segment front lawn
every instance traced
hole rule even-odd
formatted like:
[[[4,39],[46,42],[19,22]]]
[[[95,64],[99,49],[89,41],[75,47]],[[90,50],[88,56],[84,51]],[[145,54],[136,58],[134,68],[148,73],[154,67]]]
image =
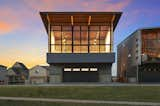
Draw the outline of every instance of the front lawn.
[[[0,105],[3,106],[132,106],[130,105],[121,105],[107,104],[86,104],[72,103],[59,103],[53,102],[55,103],[51,102],[30,102],[26,101],[28,102],[24,101],[10,101],[2,100],[4,101],[0,100]]]
[[[118,86],[102,86],[94,87],[72,86],[53,86],[51,87],[43,86],[2,86],[0,88],[0,96],[8,96],[13,97],[11,96],[24,97],[31,97],[50,98],[69,99],[76,99],[95,100],[106,100],[125,101],[139,101],[156,102],[160,102],[160,86]]]

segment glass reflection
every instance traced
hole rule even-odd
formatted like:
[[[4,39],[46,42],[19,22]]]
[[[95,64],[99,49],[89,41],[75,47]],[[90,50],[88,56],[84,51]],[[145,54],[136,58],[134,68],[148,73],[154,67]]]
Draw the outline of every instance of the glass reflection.
[[[88,46],[80,46],[81,48],[81,53],[88,53]]]
[[[90,43],[90,44],[94,44],[95,45],[99,44],[99,31],[90,31],[90,41],[89,39]]]
[[[61,53],[61,45],[51,45],[51,52],[54,53]]]
[[[64,31],[66,32],[62,32],[62,44],[72,44],[72,32],[70,31]]]
[[[91,45],[90,48],[90,53],[99,53],[99,45]]]
[[[70,45],[64,45],[63,43],[62,48],[62,53],[72,53],[72,46]]]
[[[81,31],[81,44],[88,44],[88,32],[86,31]]]
[[[50,44],[51,52],[54,53],[104,53],[111,52],[111,39],[110,26],[89,26],[91,27],[85,26],[53,26],[51,27],[51,31],[50,40],[51,40]]]
[[[73,46],[73,53],[81,53],[81,46]]]
[[[73,34],[73,44],[77,45],[75,44],[80,45],[80,38],[81,40],[80,35],[80,31],[74,31]]]

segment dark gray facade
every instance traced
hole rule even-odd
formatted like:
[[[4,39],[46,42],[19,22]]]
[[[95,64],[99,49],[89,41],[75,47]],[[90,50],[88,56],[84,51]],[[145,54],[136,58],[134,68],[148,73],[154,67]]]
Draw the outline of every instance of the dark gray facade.
[[[47,53],[47,63],[51,64],[56,63],[111,63],[115,62],[115,53],[100,53],[102,54],[96,53],[73,53],[69,54],[65,53],[62,54],[58,53],[59,54],[53,53]]]
[[[124,82],[160,82],[160,41],[159,43],[160,37],[160,28],[143,28],[145,29],[141,29],[137,30],[128,37],[117,46],[117,68],[119,81]]]

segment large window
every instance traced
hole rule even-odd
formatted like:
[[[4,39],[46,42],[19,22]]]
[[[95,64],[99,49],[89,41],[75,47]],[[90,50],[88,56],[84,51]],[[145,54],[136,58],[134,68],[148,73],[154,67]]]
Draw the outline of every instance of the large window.
[[[159,33],[160,35],[160,30],[150,30],[152,31],[148,30],[147,31],[143,31],[142,34],[142,53],[145,54],[146,54],[152,57],[159,57],[160,55],[159,54],[160,48],[159,44],[160,46],[160,37]]]
[[[104,53],[111,52],[111,39],[110,26],[51,26],[50,40],[50,46],[51,52],[56,53]]]

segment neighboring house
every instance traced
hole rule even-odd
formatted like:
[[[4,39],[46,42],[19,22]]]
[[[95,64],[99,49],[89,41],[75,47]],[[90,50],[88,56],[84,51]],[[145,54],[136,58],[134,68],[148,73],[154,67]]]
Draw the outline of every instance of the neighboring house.
[[[160,82],[160,27],[157,27],[153,28],[147,28],[139,29],[134,32],[124,40],[117,46],[117,63],[118,75],[119,81],[124,82],[137,82],[141,83]]]
[[[29,74],[29,80],[31,84],[41,84],[48,83],[48,67],[46,66],[42,66],[36,65],[38,66],[34,66],[34,67],[30,69]]]
[[[17,82],[18,78],[18,77],[12,68],[9,68],[7,72],[8,82],[8,84],[15,84]]]
[[[22,63],[18,62],[16,62],[12,67],[8,69],[8,83],[11,84],[24,84],[26,80],[27,81],[28,80],[29,72],[28,68]]]
[[[7,82],[7,67],[2,65],[0,65],[0,86],[2,84],[6,84]]]
[[[112,82],[117,82],[118,81],[117,76],[112,76]]]
[[[6,66],[0,65],[0,71],[6,71],[7,67]]]

